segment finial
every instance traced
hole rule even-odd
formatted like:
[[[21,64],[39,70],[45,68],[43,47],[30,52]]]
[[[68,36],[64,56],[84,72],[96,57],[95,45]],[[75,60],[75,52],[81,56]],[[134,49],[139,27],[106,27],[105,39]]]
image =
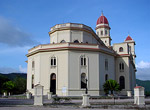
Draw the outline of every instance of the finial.
[[[128,36],[130,36],[130,32],[128,30]]]
[[[101,16],[103,16],[103,9],[101,12]]]

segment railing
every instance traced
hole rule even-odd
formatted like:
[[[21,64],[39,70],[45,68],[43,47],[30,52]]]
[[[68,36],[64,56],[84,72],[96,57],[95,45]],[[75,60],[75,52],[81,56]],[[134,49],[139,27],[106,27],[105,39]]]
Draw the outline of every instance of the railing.
[[[92,31],[92,29],[91,28],[87,26],[82,24],[72,23],[67,23],[63,24],[58,24],[54,26],[50,29],[52,31],[58,28],[69,27],[75,27],[84,28],[89,30]]]

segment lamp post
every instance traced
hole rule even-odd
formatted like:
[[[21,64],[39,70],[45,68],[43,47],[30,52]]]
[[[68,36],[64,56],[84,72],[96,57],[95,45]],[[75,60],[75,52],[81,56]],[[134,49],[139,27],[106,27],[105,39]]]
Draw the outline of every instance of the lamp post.
[[[86,77],[85,82],[86,80],[86,87],[85,94],[88,94],[87,82],[88,81]]]
[[[90,107],[90,105],[89,101],[90,95],[88,95],[88,91],[87,82],[88,81],[86,77],[85,80],[85,82],[86,86],[85,84],[86,91],[85,89],[85,94],[83,94],[83,100],[82,107]]]

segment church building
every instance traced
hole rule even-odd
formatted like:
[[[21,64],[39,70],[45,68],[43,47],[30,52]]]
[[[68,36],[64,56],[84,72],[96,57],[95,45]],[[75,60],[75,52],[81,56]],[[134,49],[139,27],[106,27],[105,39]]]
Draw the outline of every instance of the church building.
[[[27,90],[34,94],[34,85],[41,84],[44,88],[43,92],[45,96],[49,91],[59,96],[80,96],[85,93],[86,85],[88,88],[88,93],[92,96],[97,96],[104,95],[103,85],[106,80],[112,79],[117,81],[120,85],[122,89],[119,95],[127,95],[127,91],[132,91],[136,84],[135,79],[135,74],[136,70],[135,63],[135,41],[128,35],[126,39],[121,43],[116,43],[112,45],[111,44],[110,28],[109,23],[106,17],[102,14],[98,19],[96,25],[96,29],[95,27],[96,32],[90,27],[83,24],[75,23],[71,23],[57,24],[50,28],[49,36],[50,36],[50,44],[44,44],[36,46],[28,50],[28,54],[26,56],[28,57],[27,64]]]

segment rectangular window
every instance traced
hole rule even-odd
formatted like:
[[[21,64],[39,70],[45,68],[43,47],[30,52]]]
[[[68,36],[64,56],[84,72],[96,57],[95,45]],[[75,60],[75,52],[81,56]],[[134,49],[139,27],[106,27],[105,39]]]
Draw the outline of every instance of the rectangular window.
[[[35,67],[35,63],[36,62],[32,61],[32,69],[36,68]]]
[[[56,57],[52,57],[51,60],[51,66],[56,66]]]
[[[101,31],[101,35],[103,35],[103,31]]]
[[[107,30],[105,30],[105,35],[107,35]]]
[[[51,65],[53,65],[53,59],[51,59]]]
[[[32,86],[31,84],[33,90],[34,86],[34,75],[32,75]]]
[[[108,61],[109,60],[105,59],[105,70],[108,70]]]
[[[124,63],[120,63],[119,66],[119,68],[120,72],[124,72]]]
[[[86,65],[86,58],[84,58],[84,65]]]
[[[86,59],[87,58],[83,57],[81,59],[81,66],[86,66]]]
[[[56,66],[56,58],[54,58],[54,66]]]
[[[83,65],[83,58],[81,58],[81,65]]]
[[[97,32],[98,37],[99,36],[99,32]]]

